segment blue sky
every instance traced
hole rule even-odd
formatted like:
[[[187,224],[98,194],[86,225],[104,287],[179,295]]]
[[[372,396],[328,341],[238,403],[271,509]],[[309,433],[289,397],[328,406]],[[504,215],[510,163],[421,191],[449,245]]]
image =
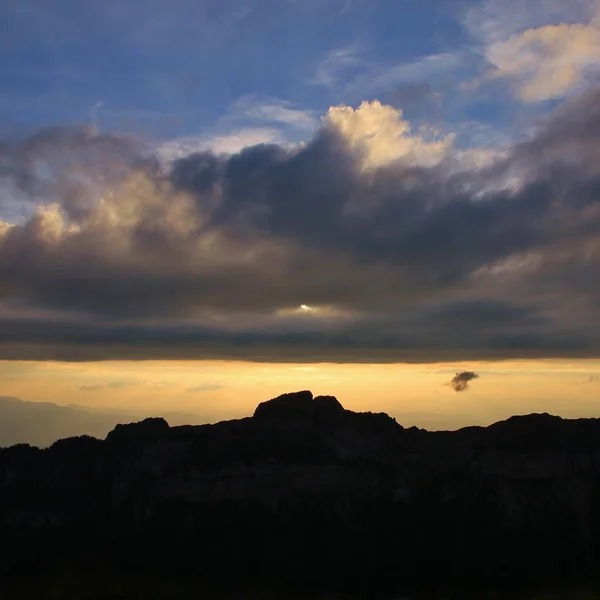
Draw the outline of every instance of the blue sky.
[[[532,26],[589,19],[590,4],[574,1],[567,9],[554,3],[525,1],[514,3],[444,0],[174,0],[23,0],[0,5],[0,66],[4,88],[0,102],[0,125],[13,131],[89,120],[94,112],[101,127],[159,138],[229,135],[247,127],[254,129],[254,138],[302,140],[332,104],[358,105],[361,101],[377,99],[401,108],[415,126],[424,121],[457,133],[459,145],[498,144],[513,132],[515,122],[547,109],[550,102],[521,103],[501,84],[472,85],[487,69],[485,51],[490,42]]]

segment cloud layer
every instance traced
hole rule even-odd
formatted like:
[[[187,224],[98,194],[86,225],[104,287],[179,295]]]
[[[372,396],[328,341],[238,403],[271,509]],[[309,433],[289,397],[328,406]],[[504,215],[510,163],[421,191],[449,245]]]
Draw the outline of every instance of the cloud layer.
[[[75,360],[117,358],[240,358],[252,360],[425,361],[542,356],[600,357],[600,152],[600,89],[592,89],[564,103],[525,140],[478,162],[453,148],[453,136],[411,127],[400,111],[376,102],[329,109],[311,140],[297,145],[261,144],[227,155],[206,150],[177,158],[166,166],[136,140],[77,128],[57,128],[4,144],[0,161],[5,189],[19,190],[4,200],[17,215],[26,203],[32,210],[22,222],[0,224],[0,357]]]

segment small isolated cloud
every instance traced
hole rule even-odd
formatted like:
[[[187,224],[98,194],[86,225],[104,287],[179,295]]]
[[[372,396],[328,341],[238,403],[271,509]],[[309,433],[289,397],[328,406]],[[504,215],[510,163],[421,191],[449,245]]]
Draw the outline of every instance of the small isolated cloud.
[[[448,384],[451,387],[457,392],[466,391],[469,387],[469,383],[480,376],[474,372],[468,371],[464,371],[456,374],[453,378]]]
[[[594,383],[600,381],[600,376],[596,375],[591,375],[589,378],[589,383]]]
[[[195,392],[197,393],[202,392],[215,391],[220,389],[224,386],[219,382],[213,382],[205,381],[199,385],[187,389],[188,392]]]

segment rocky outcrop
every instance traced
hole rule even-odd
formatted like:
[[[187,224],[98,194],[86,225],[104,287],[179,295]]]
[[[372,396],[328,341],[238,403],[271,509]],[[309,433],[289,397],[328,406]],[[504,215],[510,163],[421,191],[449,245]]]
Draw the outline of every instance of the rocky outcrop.
[[[319,423],[328,423],[332,424],[343,421],[346,411],[338,400],[332,396],[318,396],[314,398],[311,391],[303,391],[294,393],[285,394],[274,399],[259,404],[254,413],[254,418],[269,421],[287,422],[288,424],[309,425]]]
[[[166,433],[169,428],[167,421],[162,418],[148,418],[140,422],[127,424],[119,424],[106,436],[106,443],[118,446],[136,447],[146,442],[158,439]]]
[[[0,449],[0,535],[11,552],[0,568],[9,573],[54,567],[57,563],[108,564],[111,568],[156,573],[187,573],[208,581],[225,582],[234,572],[238,581],[374,589],[416,581],[522,581],[555,577],[592,578],[600,574],[600,419],[567,420],[547,415],[517,416],[486,428],[472,427],[453,432],[428,432],[415,428],[405,429],[386,414],[348,412],[333,396],[316,396],[305,390],[261,403],[252,417],[213,425],[172,427],[160,418],[115,428],[104,441],[88,437],[65,439],[43,450],[24,445]]]

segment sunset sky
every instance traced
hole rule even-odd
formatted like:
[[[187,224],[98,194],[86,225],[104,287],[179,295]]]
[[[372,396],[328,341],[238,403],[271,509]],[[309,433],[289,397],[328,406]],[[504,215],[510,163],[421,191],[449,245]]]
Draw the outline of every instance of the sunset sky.
[[[0,395],[140,414],[176,409],[209,421],[249,415],[260,401],[300,388],[337,396],[348,409],[386,411],[404,424],[438,429],[489,423],[518,413],[549,412],[566,416],[600,416],[600,3],[589,0],[21,0],[0,5]],[[462,392],[449,383],[460,372],[471,373]]]

